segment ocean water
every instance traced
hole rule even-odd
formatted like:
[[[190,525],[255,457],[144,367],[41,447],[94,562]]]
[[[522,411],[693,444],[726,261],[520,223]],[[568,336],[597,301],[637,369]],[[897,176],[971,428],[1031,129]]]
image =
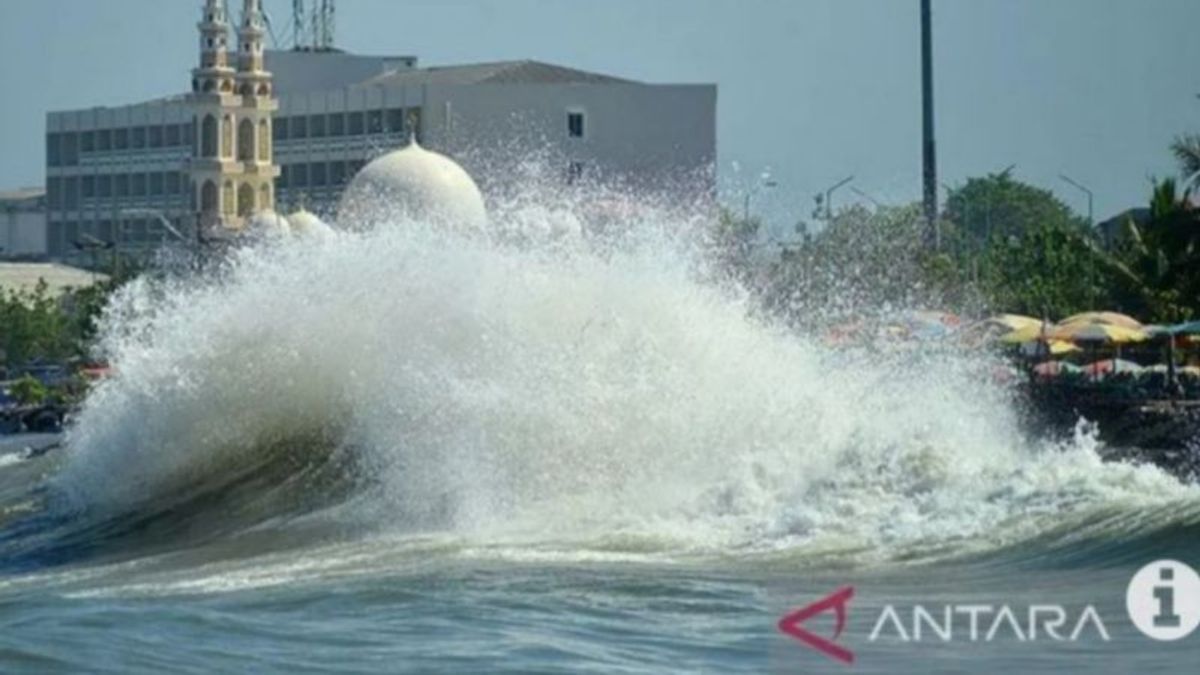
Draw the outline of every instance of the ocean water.
[[[934,347],[900,351],[836,349],[758,318],[735,288],[718,282],[678,234],[687,224],[665,218],[628,228],[640,235],[598,241],[578,235],[568,215],[540,212],[509,215],[504,239],[438,231],[407,222],[375,231],[246,246],[218,269],[143,280],[125,289],[107,315],[101,345],[117,372],[92,393],[58,449],[25,460],[13,439],[0,452],[0,669],[4,672],[789,672],[1136,671],[1192,669],[1200,656],[1200,635],[1169,643],[1139,633],[1126,613],[1126,586],[1139,567],[1162,558],[1200,565],[1200,489],[1152,467],[1101,462],[1096,440],[1082,430],[1069,442],[1032,438],[1021,430],[1009,391],[992,383],[987,356]],[[1031,605],[1061,605],[1069,633],[1089,605],[1105,626],[1069,640],[1031,639],[1026,626],[971,640],[960,617],[948,638],[874,631],[882,611],[1009,605],[1022,625]],[[854,589],[838,644],[854,653],[849,665],[780,632],[780,617],[848,586]],[[825,612],[805,626],[828,639],[837,628]]]

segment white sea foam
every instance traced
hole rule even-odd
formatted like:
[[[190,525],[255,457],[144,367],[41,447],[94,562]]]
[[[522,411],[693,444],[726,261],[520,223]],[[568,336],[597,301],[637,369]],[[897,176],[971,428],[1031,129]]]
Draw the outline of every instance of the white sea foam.
[[[498,225],[528,233],[518,245],[434,232],[409,224],[373,231],[241,249],[220,279],[185,278],[130,286],[107,318],[104,345],[118,374],[93,392],[68,440],[69,461],[55,482],[90,511],[119,512],[255,465],[263,448],[318,431],[334,433],[334,444],[355,453],[362,485],[338,517],[373,531],[448,531],[463,541],[549,550],[644,550],[704,554],[803,551],[816,556],[845,552],[871,560],[1002,546],[1113,511],[1183,504],[1196,516],[1197,491],[1154,469],[1100,463],[1088,436],[1062,446],[1024,441],[1005,392],[989,383],[987,358],[949,353],[844,353],[752,318],[742,296],[711,283],[684,245],[660,235],[600,248],[574,233],[573,218],[541,209],[503,218]],[[684,223],[634,223],[652,233],[676,232]]]

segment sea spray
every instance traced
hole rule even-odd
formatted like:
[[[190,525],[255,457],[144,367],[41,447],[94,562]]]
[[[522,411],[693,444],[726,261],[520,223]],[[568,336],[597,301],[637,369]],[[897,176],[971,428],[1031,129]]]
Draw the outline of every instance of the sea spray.
[[[232,524],[222,511],[222,531],[319,515],[350,536],[389,537],[438,532],[482,545],[576,552],[630,548],[672,555],[809,555],[871,562],[951,555],[1003,546],[1088,521],[1093,513],[1181,505],[1173,517],[1196,518],[1197,492],[1153,468],[1102,464],[1085,437],[1064,445],[1026,441],[1020,433],[1007,391],[991,382],[989,357],[939,349],[858,351],[828,347],[817,337],[794,334],[754,314],[742,293],[718,283],[677,236],[688,223],[652,222],[626,236],[600,241],[580,234],[576,219],[542,209],[499,217],[500,241],[439,231],[409,223],[317,240],[265,243],[236,250],[219,274],[175,276],[128,286],[107,315],[102,346],[117,374],[93,391],[68,439],[68,461],[51,484],[83,518],[147,517],[146,512],[214,509],[265,465],[273,479],[253,481]],[[279,475],[318,466],[343,471],[335,499],[321,493],[328,481],[285,481]],[[268,498],[286,483],[288,499]]]

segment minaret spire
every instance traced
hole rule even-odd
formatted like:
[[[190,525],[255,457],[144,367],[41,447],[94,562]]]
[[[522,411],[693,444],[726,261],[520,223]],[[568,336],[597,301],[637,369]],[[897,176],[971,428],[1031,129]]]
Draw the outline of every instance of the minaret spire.
[[[237,69],[229,67],[227,51],[228,27],[223,0],[205,0],[200,24],[201,46],[201,66],[194,71],[192,101],[195,135],[193,156],[189,164],[190,185],[194,195],[198,229],[206,236],[242,229],[257,214],[274,208],[274,180],[280,172],[273,159],[272,134],[272,114],[279,106],[273,95],[272,76],[265,68],[264,40],[265,23],[260,0],[245,0],[238,30]]]
[[[197,25],[200,36],[200,55],[199,66],[193,70],[193,92],[204,93],[232,90],[233,69],[229,67],[227,55],[228,25],[223,3],[219,0],[206,0],[202,13],[201,20]]]

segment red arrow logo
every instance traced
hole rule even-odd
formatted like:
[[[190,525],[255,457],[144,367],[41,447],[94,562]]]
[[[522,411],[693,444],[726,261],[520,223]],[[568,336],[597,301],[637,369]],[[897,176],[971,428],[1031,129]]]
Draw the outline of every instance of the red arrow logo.
[[[807,606],[789,613],[780,619],[777,625],[780,631],[800,641],[810,647],[846,664],[852,664],[855,658],[852,652],[834,643],[842,633],[847,619],[847,605],[854,593],[852,585],[841,588],[824,598]],[[832,609],[835,613],[836,623],[832,638],[826,638],[816,635],[801,627],[802,623],[812,617]]]

